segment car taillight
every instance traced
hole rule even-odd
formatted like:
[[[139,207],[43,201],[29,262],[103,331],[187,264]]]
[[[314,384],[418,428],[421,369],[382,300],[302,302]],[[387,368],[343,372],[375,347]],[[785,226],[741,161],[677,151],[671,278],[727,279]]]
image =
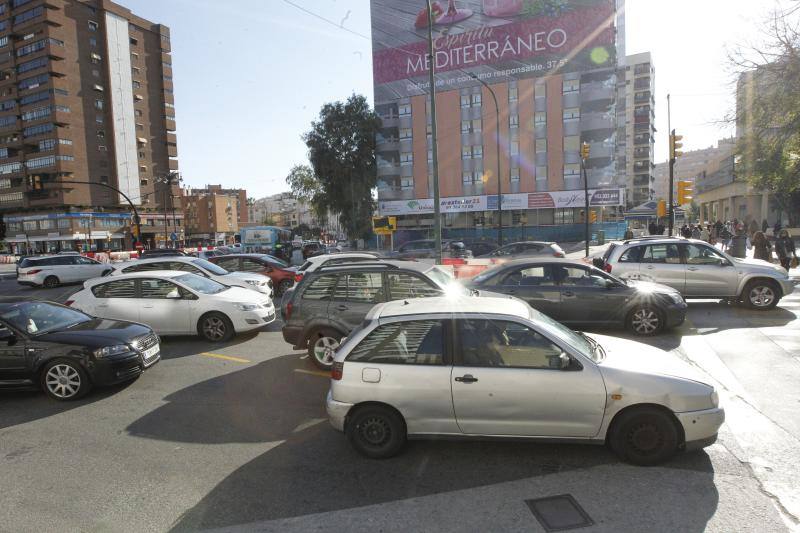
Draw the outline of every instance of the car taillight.
[[[295,283],[299,283],[301,282],[303,278],[303,274],[301,273],[295,273],[294,278]]]
[[[331,378],[334,380],[341,380],[343,375],[343,362],[334,362],[331,373]]]
[[[562,252],[557,251],[553,253],[553,256],[557,258],[564,258],[565,256],[566,255]]]
[[[74,300],[68,300],[63,304],[66,306],[71,306],[74,302]]]
[[[610,273],[611,273],[612,269],[612,268],[611,264],[607,263],[606,263],[604,267],[605,272]]]
[[[286,315],[285,320],[289,320],[291,317],[293,306],[293,305],[290,301],[286,306]]]
[[[22,272],[21,274],[26,275],[32,275],[41,272],[41,269],[34,269],[26,272]]]

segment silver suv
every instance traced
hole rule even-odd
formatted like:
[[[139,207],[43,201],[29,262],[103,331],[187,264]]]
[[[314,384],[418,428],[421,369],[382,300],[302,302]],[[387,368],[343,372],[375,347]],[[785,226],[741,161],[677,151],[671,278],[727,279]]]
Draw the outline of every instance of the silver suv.
[[[794,291],[795,282],[789,278],[787,271],[781,267],[762,260],[735,258],[700,240],[669,237],[651,237],[611,243],[600,262],[596,260],[596,265],[622,278],[657,282],[675,288],[687,299],[725,299],[740,301],[754,309],[764,310],[774,308],[782,297]]]

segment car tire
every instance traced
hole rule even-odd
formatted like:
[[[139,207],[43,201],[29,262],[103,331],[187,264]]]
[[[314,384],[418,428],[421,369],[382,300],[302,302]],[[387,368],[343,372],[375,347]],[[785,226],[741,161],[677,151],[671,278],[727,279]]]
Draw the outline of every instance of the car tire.
[[[206,340],[213,342],[227,342],[234,336],[235,332],[232,323],[228,317],[222,313],[212,312],[204,315],[199,319],[197,327],[199,335]]]
[[[308,354],[313,363],[319,368],[323,370],[330,370],[333,365],[333,358],[341,340],[344,335],[334,329],[328,328],[322,328],[311,331],[307,339]]]
[[[658,334],[664,327],[665,321],[663,313],[658,309],[648,305],[640,305],[634,307],[628,314],[626,321],[626,328],[635,335],[640,336],[650,336]]]
[[[398,454],[405,444],[407,439],[406,426],[401,416],[392,409],[376,405],[371,405],[355,409],[355,413],[348,416],[345,429],[347,437],[351,444],[360,454],[373,459],[383,459],[392,457]]]
[[[760,310],[769,310],[774,308],[780,300],[779,291],[775,283],[769,280],[757,279],[747,283],[742,293],[741,298],[745,305],[751,309]]]
[[[49,276],[44,279],[42,287],[50,289],[55,288],[59,286],[60,284],[60,280],[55,276]]]
[[[48,396],[59,401],[69,401],[76,400],[86,395],[91,389],[92,385],[85,370],[76,362],[65,360],[57,360],[46,363],[40,374],[40,386]]]
[[[609,438],[609,443],[613,451],[626,462],[641,466],[651,466],[660,464],[671,458],[677,452],[679,444],[679,434],[674,421],[669,415],[660,409],[648,407],[630,409],[620,414],[612,423]]]
[[[277,295],[281,296],[293,286],[293,282],[289,280],[284,280],[279,283]]]

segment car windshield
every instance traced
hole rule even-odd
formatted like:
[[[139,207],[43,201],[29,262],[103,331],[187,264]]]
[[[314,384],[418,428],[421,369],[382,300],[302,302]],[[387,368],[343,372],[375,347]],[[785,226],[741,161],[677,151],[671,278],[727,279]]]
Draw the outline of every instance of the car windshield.
[[[92,319],[91,317],[79,311],[46,302],[26,302],[11,306],[0,314],[0,318],[17,329],[32,335],[39,335],[68,328]]]
[[[191,273],[187,273],[174,278],[174,280],[197,292],[204,294],[216,294],[228,289],[229,287],[215,281]]]
[[[229,271],[219,266],[204,259],[196,259],[190,262],[212,274],[221,276],[226,275],[230,273]]]
[[[531,308],[530,316],[531,320],[543,327],[551,334],[577,350],[583,355],[598,363],[604,358],[605,353],[596,341],[581,333],[576,332],[538,311]]]

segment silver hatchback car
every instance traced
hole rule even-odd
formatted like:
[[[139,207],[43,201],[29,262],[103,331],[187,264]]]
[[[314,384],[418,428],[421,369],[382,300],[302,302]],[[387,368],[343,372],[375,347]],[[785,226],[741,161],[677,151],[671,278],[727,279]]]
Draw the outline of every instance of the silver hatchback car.
[[[384,458],[398,454],[407,438],[445,437],[520,438],[609,444],[618,455],[633,464],[659,464],[680,450],[698,449],[714,442],[725,415],[715,390],[680,361],[667,354],[628,340],[610,340],[605,347],[594,339],[568,329],[520,301],[491,297],[441,297],[393,301],[375,306],[358,330],[352,332],[336,354],[326,408],[333,427],[344,432],[355,449],[367,457]]]

